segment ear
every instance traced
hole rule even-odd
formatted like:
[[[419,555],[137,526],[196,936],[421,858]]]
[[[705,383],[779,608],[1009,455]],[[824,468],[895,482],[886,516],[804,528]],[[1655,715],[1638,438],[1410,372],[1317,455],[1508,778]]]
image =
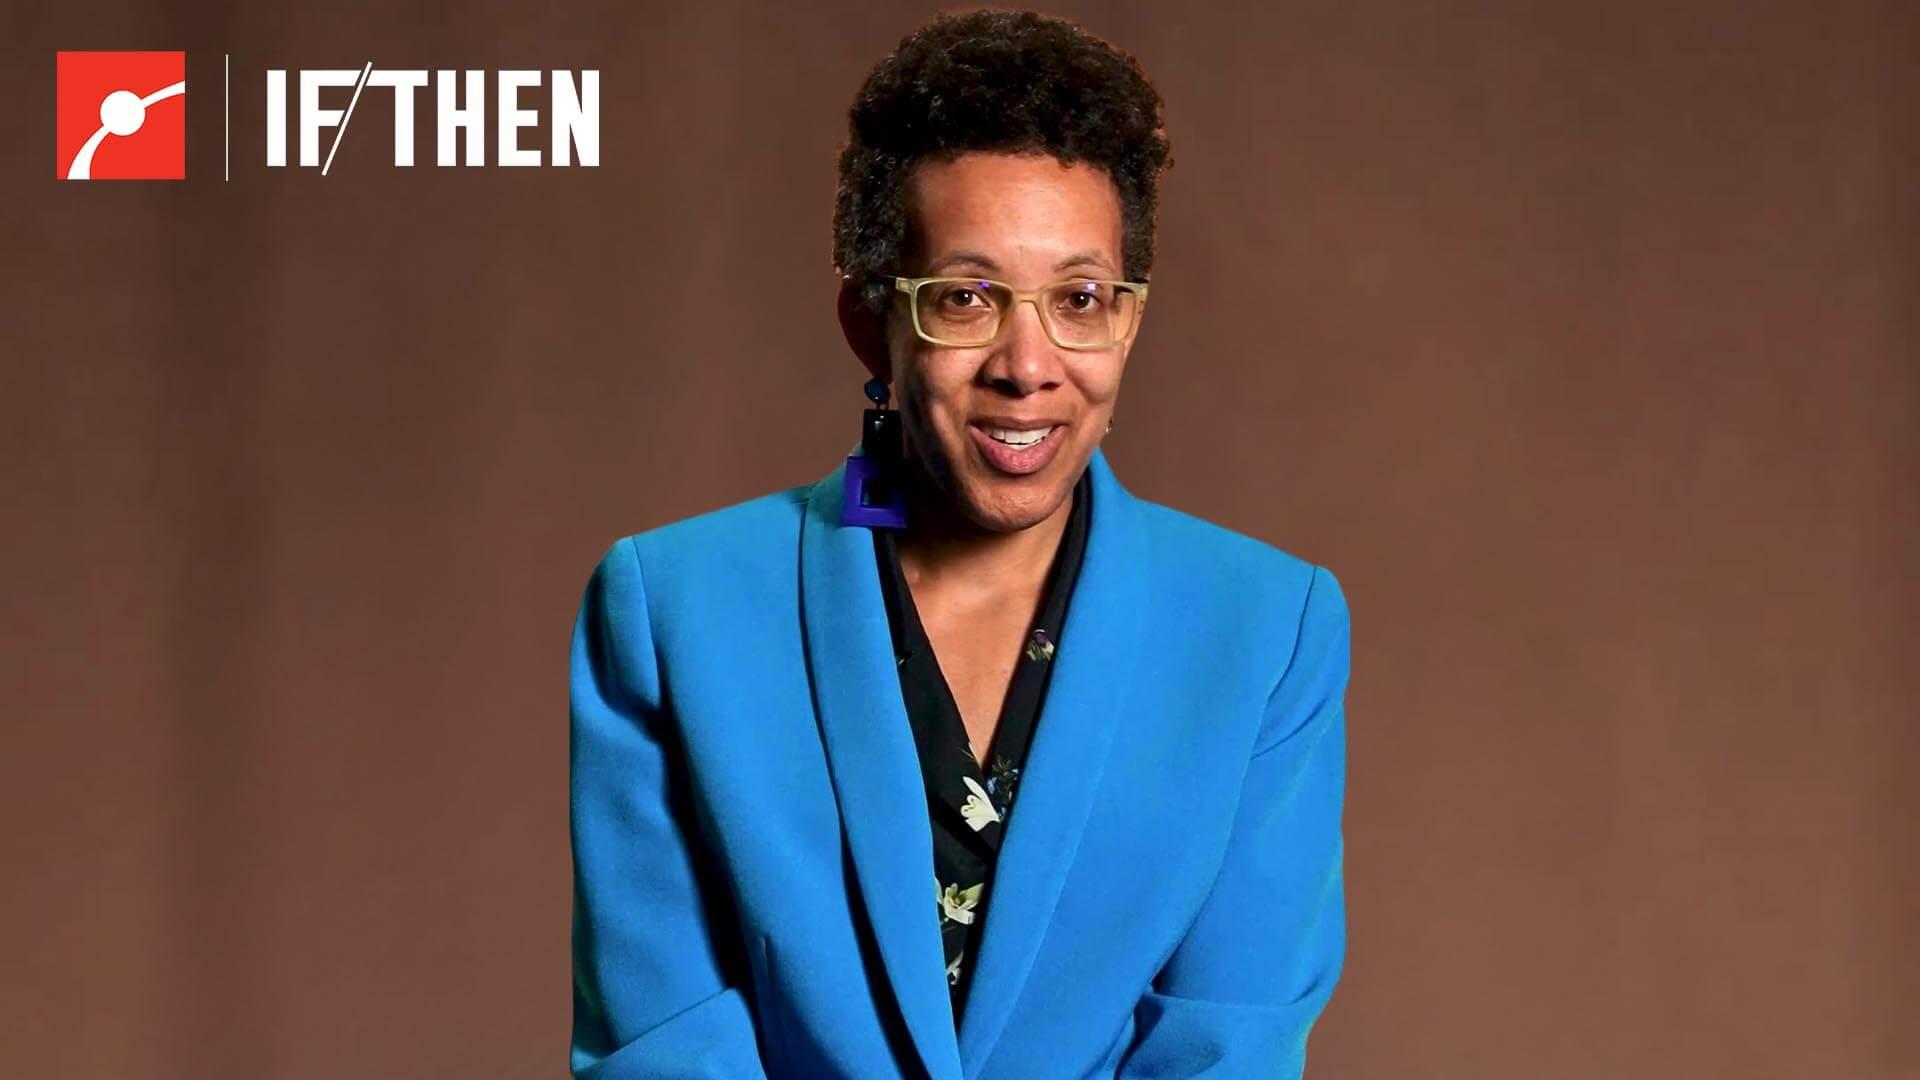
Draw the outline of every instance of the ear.
[[[892,383],[890,350],[887,338],[887,320],[885,314],[876,314],[864,304],[861,287],[852,278],[843,276],[838,293],[837,310],[844,337],[851,349],[871,374],[885,382]]]

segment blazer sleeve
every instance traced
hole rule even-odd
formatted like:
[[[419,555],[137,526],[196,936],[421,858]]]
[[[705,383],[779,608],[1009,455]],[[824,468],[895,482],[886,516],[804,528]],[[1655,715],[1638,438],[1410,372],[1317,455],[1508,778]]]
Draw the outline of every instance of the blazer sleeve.
[[[573,863],[572,969],[574,1018],[570,1051],[571,1075],[585,1080],[765,1078],[749,1000],[723,976],[709,922],[714,890],[701,852],[676,731],[663,702],[637,545],[629,537],[613,545],[593,571],[574,626],[570,661],[570,816]]]
[[[1184,1077],[1301,1077],[1309,1029],[1329,999],[1342,968],[1346,939],[1341,822],[1345,777],[1344,694],[1349,678],[1349,614],[1341,589],[1329,570],[1313,569],[1292,659],[1267,703],[1219,876],[1193,924],[1136,1009],[1136,1036],[1116,1075],[1131,1080]]]

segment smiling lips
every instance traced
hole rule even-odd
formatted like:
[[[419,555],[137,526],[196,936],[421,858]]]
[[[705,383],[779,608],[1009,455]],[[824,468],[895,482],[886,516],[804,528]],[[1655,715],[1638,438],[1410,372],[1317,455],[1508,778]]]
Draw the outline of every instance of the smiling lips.
[[[993,418],[968,423],[968,432],[984,459],[997,470],[1009,475],[1027,475],[1041,470],[1053,459],[1061,443],[1064,424],[1046,421],[1017,421],[1009,419]]]

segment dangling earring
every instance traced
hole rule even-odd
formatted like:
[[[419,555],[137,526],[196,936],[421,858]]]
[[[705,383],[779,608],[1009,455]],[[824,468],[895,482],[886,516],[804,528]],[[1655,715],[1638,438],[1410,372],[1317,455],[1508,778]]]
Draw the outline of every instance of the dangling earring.
[[[1113,413],[1110,413],[1109,419],[1106,425],[1106,431],[1109,432],[1113,429]]]
[[[864,410],[860,453],[846,459],[841,524],[877,528],[904,529],[907,523],[903,470],[904,459],[900,413],[885,406],[890,396],[886,382],[875,377],[865,385],[865,394],[877,407]]]

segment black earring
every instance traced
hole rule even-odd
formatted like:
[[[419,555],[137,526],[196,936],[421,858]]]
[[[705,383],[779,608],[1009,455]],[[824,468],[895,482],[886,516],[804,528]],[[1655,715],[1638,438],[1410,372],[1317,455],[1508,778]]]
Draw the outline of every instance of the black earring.
[[[861,452],[846,459],[841,524],[897,529],[906,527],[906,503],[902,477],[904,458],[902,429],[899,411],[886,407],[890,395],[886,382],[874,377],[865,386],[865,394],[877,407],[864,410],[862,420]]]

